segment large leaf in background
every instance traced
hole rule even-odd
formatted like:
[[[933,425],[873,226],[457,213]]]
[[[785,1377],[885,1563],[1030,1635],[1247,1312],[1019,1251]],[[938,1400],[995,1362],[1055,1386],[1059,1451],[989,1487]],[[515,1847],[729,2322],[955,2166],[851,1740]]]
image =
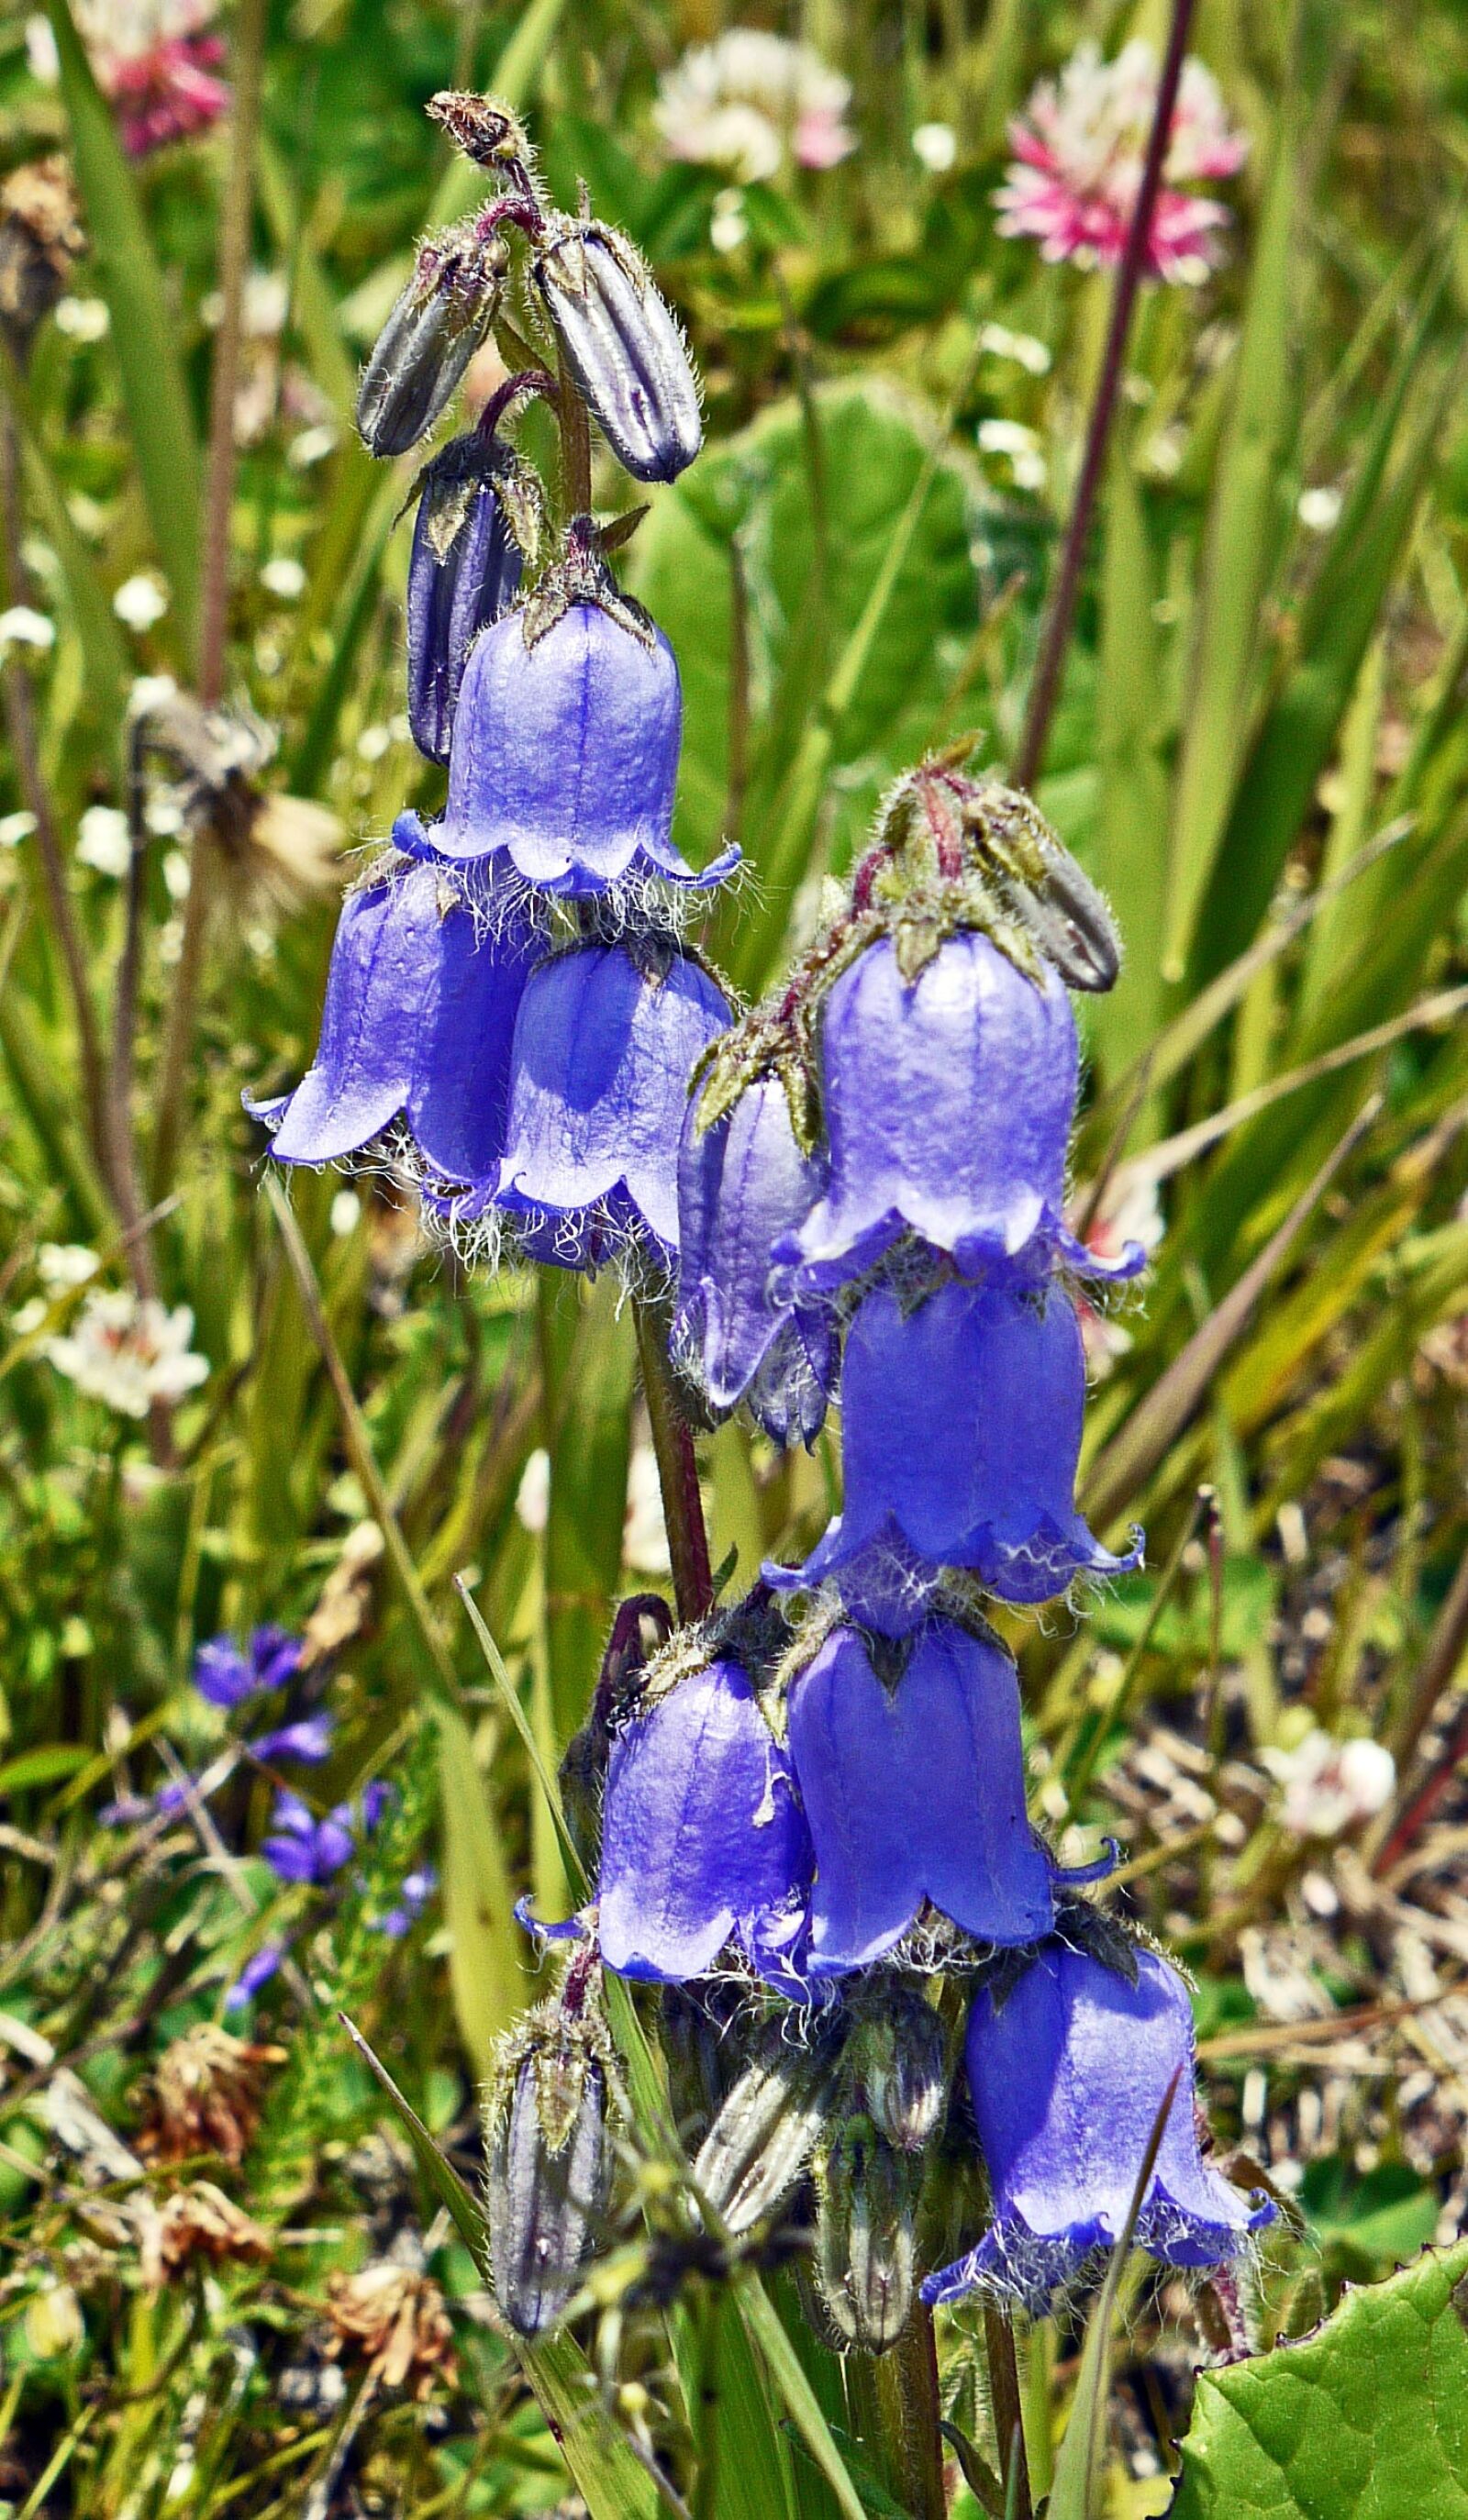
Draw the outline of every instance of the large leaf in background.
[[[1306,2342],[1200,2377],[1172,2520],[1468,2520],[1468,2307],[1460,2291],[1468,2277],[1468,2243],[1445,2253],[1428,2252],[1405,2272],[1379,2285],[1350,2293],[1325,2326]]]
[[[722,834],[728,794],[733,596],[729,546],[738,535],[747,579],[753,733],[747,851],[757,875],[760,859],[759,801],[776,787],[805,714],[782,704],[783,686],[817,669],[805,700],[815,706],[825,678],[854,631],[930,449],[932,416],[886,386],[843,382],[813,398],[825,532],[818,532],[804,418],[794,399],[777,404],[738,436],[708,451],[692,475],[656,503],[632,549],[632,582],[675,647],[684,681],[685,738],[679,795],[678,841],[697,862],[707,859]],[[943,456],[849,707],[835,731],[833,765],[838,792],[832,853],[837,866],[849,854],[883,788],[928,742],[978,617],[978,586],[970,549],[977,480],[957,452]],[[821,639],[809,637],[811,587],[821,597]]]
[[[65,0],[48,0],[48,15],[58,47],[62,88],[71,130],[73,159],[102,294],[107,301],[131,436],[158,553],[171,584],[179,638],[192,655],[200,583],[200,479],[198,452],[183,372],[161,274],[132,173],[121,149],[111,109],[102,97]]]

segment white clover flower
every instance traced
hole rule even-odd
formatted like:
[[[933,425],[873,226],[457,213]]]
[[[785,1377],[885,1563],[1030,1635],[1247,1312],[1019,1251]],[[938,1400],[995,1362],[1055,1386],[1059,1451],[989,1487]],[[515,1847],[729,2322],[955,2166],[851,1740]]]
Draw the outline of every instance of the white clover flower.
[[[524,1528],[532,1535],[545,1531],[548,1518],[550,1483],[550,1462],[548,1451],[538,1447],[528,1457],[516,1496],[515,1510]]]
[[[86,1296],[69,1333],[46,1341],[43,1352],[53,1367],[88,1397],[96,1398],[120,1416],[142,1420],[156,1402],[175,1402],[208,1378],[208,1361],[190,1349],[195,1317],[185,1304],[170,1310],[155,1298],[140,1298],[132,1289],[98,1290]]]
[[[845,118],[850,100],[850,83],[828,67],[812,49],[762,29],[734,27],[711,44],[690,49],[661,82],[653,116],[669,158],[726,168],[741,183],[766,181],[779,172],[788,157],[807,168],[830,168],[858,145]]]
[[[1341,1741],[1316,1727],[1291,1749],[1265,1748],[1260,1756],[1283,1789],[1280,1816],[1283,1826],[1300,1838],[1330,1839],[1383,1810],[1396,1783],[1396,1761],[1384,1744],[1363,1737]]]
[[[67,338],[83,344],[95,343],[107,337],[111,321],[110,310],[105,300],[98,298],[84,298],[69,294],[59,300],[54,310],[54,320],[58,330]]]
[[[43,1242],[36,1252],[36,1270],[49,1297],[53,1298],[85,1282],[96,1275],[101,1265],[99,1254],[87,1245]]]
[[[99,804],[90,807],[81,815],[75,855],[79,862],[106,876],[119,879],[127,873],[131,856],[131,842],[126,815],[118,809]]]
[[[1330,484],[1307,488],[1300,495],[1297,507],[1299,521],[1309,531],[1323,534],[1331,531],[1339,519],[1343,504],[1343,493]]]
[[[169,609],[169,596],[158,579],[149,572],[136,572],[120,584],[113,597],[113,610],[128,628],[143,634],[156,625]]]
[[[729,187],[716,194],[711,206],[710,238],[714,250],[723,253],[735,252],[747,240],[749,229],[743,193],[736,187]]]
[[[268,562],[260,570],[260,584],[280,601],[291,603],[298,602],[307,587],[306,572],[299,560],[287,556],[281,556]]]
[[[957,135],[951,125],[941,121],[928,121],[916,126],[911,135],[911,146],[914,154],[925,168],[936,174],[946,172],[954,164],[957,154]]]
[[[623,1560],[628,1570],[653,1577],[669,1574],[671,1563],[664,1516],[656,1454],[650,1444],[635,1445],[629,1458],[627,1493],[623,1534]]]
[[[28,606],[19,605],[0,611],[0,654],[20,647],[43,653],[54,646],[57,634],[54,623],[46,616]]]

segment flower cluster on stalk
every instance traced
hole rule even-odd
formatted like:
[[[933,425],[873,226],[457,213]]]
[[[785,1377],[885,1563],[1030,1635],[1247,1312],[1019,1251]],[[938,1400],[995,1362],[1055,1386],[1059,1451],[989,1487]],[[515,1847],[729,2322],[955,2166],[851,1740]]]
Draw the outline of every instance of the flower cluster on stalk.
[[[615,1261],[670,1294],[672,1383],[710,1420],[743,1407],[776,1443],[812,1442],[840,1399],[843,1508],[800,1565],[766,1565],[748,1594],[670,1633],[664,1603],[622,1605],[584,1730],[566,1751],[564,1807],[592,1893],[578,1916],[538,1930],[564,1948],[559,1986],[505,2041],[486,2118],[493,2270],[501,2309],[528,2334],[562,2314],[604,2228],[613,2191],[619,2069],[600,2002],[604,1969],[660,1991],[679,2125],[700,2129],[693,2189],[730,2241],[787,2211],[811,2223],[822,2318],[839,2342],[881,2352],[907,2326],[917,2290],[944,2302],[979,2284],[1038,2308],[1121,2233],[1155,2138],[1137,2236],[1169,2265],[1220,2265],[1266,2214],[1204,2156],[1192,2112],[1190,2002],[1178,1972],[1083,1894],[1112,1862],[1068,1872],[1027,1816],[1018,1670],[987,1609],[1046,1602],[1139,1563],[1141,1536],[1111,1550],[1076,1504],[1085,1375],[1078,1295],[1142,1267],[1137,1244],[1104,1258],[1067,1224],[1067,1161],[1079,1079],[1072,991],[1109,988],[1120,955],[1107,908],[1027,797],[967,770],[968,744],[925,760],[894,787],[841,909],[767,1001],[740,1014],[683,935],[678,907],[726,877],[733,851],[696,874],[672,845],[681,698],[672,650],[615,580],[583,474],[587,420],[635,478],[671,480],[699,451],[700,393],[679,329],[630,243],[591,215],[550,209],[515,119],[486,101],[451,95],[432,109],[492,186],[485,208],[427,245],[364,372],[358,422],[373,451],[394,456],[429,432],[492,327],[519,257],[515,372],[473,431],[452,438],[422,473],[407,598],[409,713],[422,750],[448,767],[444,814],[404,813],[341,915],[316,1059],[295,1092],[258,1106],[282,1163],[392,1162],[417,1180],[426,1216],[461,1240],[581,1272]],[[530,395],[555,398],[570,491],[560,517],[508,431]],[[276,1835],[309,1867],[339,1815],[308,1826],[283,1809]],[[982,2156],[987,2214],[963,2207]]]

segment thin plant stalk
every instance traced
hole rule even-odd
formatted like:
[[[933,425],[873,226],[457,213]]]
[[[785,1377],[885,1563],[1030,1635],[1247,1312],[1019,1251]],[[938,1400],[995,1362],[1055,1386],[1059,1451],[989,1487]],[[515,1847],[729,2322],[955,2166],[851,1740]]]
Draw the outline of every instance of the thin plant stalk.
[[[1172,0],[1170,24],[1140,185],[1114,289],[1109,325],[1072,510],[1055,584],[1044,622],[1021,740],[1012,774],[1014,786],[1032,788],[1041,767],[1059,694],[1091,518],[1105,464],[1136,296],[1142,278],[1181,78],[1194,0]]]
[[[672,1571],[675,1601],[680,1622],[686,1625],[706,1617],[714,1604],[711,1558],[692,1433],[680,1410],[667,1356],[663,1309],[639,1298],[634,1301],[637,1343],[662,1495]]]
[[[214,352],[205,496],[198,689],[204,706],[214,707],[223,696],[227,644],[231,515],[236,466],[234,424],[243,334],[243,301],[249,264],[268,0],[240,0],[234,49],[234,100],[221,228],[219,269],[221,312]],[[176,1162],[186,1075],[192,1049],[211,899],[213,840],[206,823],[201,823],[193,840],[192,875],[162,1053],[158,1125],[149,1185],[156,1199],[167,1189]]]
[[[1007,2509],[1015,2520],[1034,2520],[1023,2421],[1023,2407],[1012,2319],[994,2303],[986,2300],[984,2309],[985,2345],[990,2384],[990,2401]]]

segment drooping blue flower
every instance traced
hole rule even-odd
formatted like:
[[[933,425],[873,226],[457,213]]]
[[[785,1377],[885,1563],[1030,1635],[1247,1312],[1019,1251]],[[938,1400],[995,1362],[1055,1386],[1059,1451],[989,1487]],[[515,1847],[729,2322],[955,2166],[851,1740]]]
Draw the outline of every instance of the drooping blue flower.
[[[625,1976],[674,1982],[698,1977],[732,1941],[761,1973],[780,1983],[791,1977],[803,1920],[812,1855],[786,1756],[760,1711],[746,1672],[739,1663],[721,1658],[678,1681],[669,1693],[628,1724],[614,1743],[606,1787],[600,1876],[600,1947],[605,1963]]]
[[[1084,1404],[1084,1356],[1075,1308],[1057,1286],[1023,1296],[1005,1287],[947,1282],[910,1310],[887,1287],[865,1296],[848,1333],[843,1370],[844,1505],[800,1573],[807,1585],[835,1576],[851,1612],[889,1628],[895,1602],[900,1630],[914,1624],[940,1566],[970,1570],[990,1593],[1015,1603],[1034,1603],[1063,1593],[1078,1575],[1110,1576],[1137,1564],[1141,1547],[1121,1558],[1101,1547],[1076,1509],[1074,1493]],[[892,1570],[900,1560],[905,1581],[895,1587]]]
[[[350,1806],[341,1805],[318,1820],[297,1794],[283,1791],[277,1797],[269,1834],[261,1841],[260,1853],[282,1882],[318,1886],[332,1879],[351,1858],[354,1842]]]
[[[206,1641],[196,1649],[192,1682],[201,1695],[219,1708],[232,1709],[256,1694],[285,1686],[300,1665],[302,1641],[275,1624],[255,1627],[243,1649],[235,1638],[224,1633]]]
[[[830,1315],[818,1305],[796,1306],[790,1286],[791,1271],[774,1262],[774,1245],[803,1223],[822,1189],[821,1166],[803,1153],[794,1131],[787,1093],[779,1077],[769,1074],[749,1086],[728,1115],[702,1131],[694,1097],[685,1118],[679,1163],[680,1272],[674,1334],[713,1408],[725,1412],[746,1398],[757,1420],[776,1441],[812,1440],[822,1422],[836,1369],[836,1342]]]
[[[861,1275],[907,1230],[954,1259],[961,1273],[1032,1282],[1053,1251],[1093,1272],[1096,1265],[1064,1229],[1065,1156],[1078,1087],[1077,1034],[1066,986],[1047,965],[1038,982],[1029,979],[984,933],[966,929],[947,937],[910,982],[903,978],[895,945],[885,937],[872,944],[833,984],[822,1008],[820,1034],[821,1096],[829,1144],[829,1189],[784,1249],[799,1265],[798,1283],[810,1291],[837,1287]],[[1128,1251],[1125,1270],[1141,1265],[1142,1254]]]
[[[245,1745],[252,1755],[262,1763],[286,1758],[302,1764],[320,1764],[330,1756],[336,1721],[327,1711],[319,1711],[267,1732]]]
[[[247,1104],[274,1130],[272,1153],[281,1162],[318,1165],[360,1150],[402,1117],[425,1163],[452,1182],[482,1179],[503,1149],[511,1034],[524,984],[543,946],[526,926],[510,923],[486,928],[462,894],[462,882],[441,866],[424,863],[384,874],[345,900],[334,945],[317,1058],[294,1093],[273,1102]]]
[[[596,602],[574,603],[528,645],[526,611],[510,611],[483,633],[470,653],[457,700],[445,817],[429,829],[414,811],[399,816],[391,837],[408,854],[436,853],[450,860],[493,860],[544,893],[594,896],[624,880],[656,877],[704,888],[720,882],[738,860],[730,849],[698,875],[688,868],[670,838],[681,728],[681,696],[676,660],[661,631],[642,637]]]
[[[1186,1987],[1176,1971],[1149,1949],[1136,1950],[1136,1984],[1083,1951],[1057,1941],[1044,1947],[1002,2000],[986,1988],[974,2000],[967,2036],[967,2069],[980,2138],[993,2195],[994,2225],[965,2257],[930,2277],[922,2289],[929,2302],[950,2302],[985,2283],[1042,2313],[1056,2287],[1073,2276],[1092,2251],[1114,2245],[1122,2232],[1156,2121],[1174,2074],[1180,2074],[1136,2228],[1136,2243],[1170,2266],[1201,2267],[1229,2260],[1275,2211],[1266,2198],[1248,2200],[1201,2156],[1195,2122],[1192,2015]]]
[[[526,989],[515,1027],[505,1155],[492,1182],[452,1211],[468,1222],[493,1204],[518,1224],[528,1253],[568,1267],[594,1268],[630,1237],[648,1241],[664,1265],[670,1265],[678,1240],[676,1174],[678,1141],[690,1074],[700,1056],[728,1022],[728,1005],[699,963],[672,951],[655,960],[615,945],[574,948],[540,965]]]
[[[789,1750],[814,1848],[816,1875],[810,1898],[809,1968],[812,1977],[858,1968],[880,1958],[915,1923],[927,1902],[977,1940],[1008,1945],[1030,1942],[1048,1930],[1054,1914],[1050,1868],[1027,1819],[1017,1677],[1009,1656],[949,1621],[936,1621],[922,1631],[894,1688],[874,1671],[865,1638],[852,1627],[835,1629],[791,1689]]]
[[[507,446],[475,430],[450,440],[427,469],[422,479],[408,570],[406,612],[408,718],[414,742],[427,758],[446,764],[466,659],[476,638],[513,604],[523,572],[523,553],[511,520],[514,486],[529,478]]]

